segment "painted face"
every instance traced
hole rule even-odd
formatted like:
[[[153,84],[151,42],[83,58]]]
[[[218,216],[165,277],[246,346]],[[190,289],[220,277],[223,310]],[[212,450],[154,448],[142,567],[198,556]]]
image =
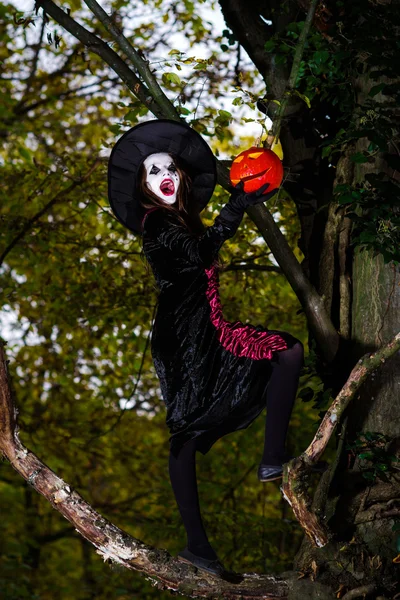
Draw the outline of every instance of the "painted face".
[[[143,163],[146,170],[146,182],[149,189],[160,199],[167,204],[174,204],[176,200],[180,181],[178,172],[171,156],[166,153],[156,153],[147,157]]]

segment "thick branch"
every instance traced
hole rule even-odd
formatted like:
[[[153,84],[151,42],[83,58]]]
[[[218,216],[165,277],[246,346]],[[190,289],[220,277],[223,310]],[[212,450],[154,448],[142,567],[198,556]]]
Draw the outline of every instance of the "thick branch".
[[[320,547],[327,544],[329,537],[328,532],[325,526],[311,509],[311,499],[308,492],[308,481],[307,472],[310,466],[316,463],[324,451],[340,417],[369,375],[390,357],[400,350],[400,331],[389,343],[371,355],[365,355],[353,369],[346,383],[325,415],[310,445],[300,457],[289,462],[285,469],[282,490],[283,495],[290,505],[300,524],[311,539],[314,545]]]
[[[304,310],[310,329],[318,344],[324,357],[328,362],[332,361],[338,349],[339,337],[330,319],[322,298],[318,294],[306,276],[288,244],[286,239],[277,226],[270,212],[263,206],[258,205],[248,209],[248,213],[257,226],[297,296]]]
[[[310,463],[315,463],[323,453],[334,430],[341,416],[362,385],[370,374],[398,351],[400,350],[400,331],[390,342],[372,354],[368,354],[361,358],[351,372],[347,382],[337,396],[329,409],[326,413],[318,429],[312,442],[305,452],[308,458]]]

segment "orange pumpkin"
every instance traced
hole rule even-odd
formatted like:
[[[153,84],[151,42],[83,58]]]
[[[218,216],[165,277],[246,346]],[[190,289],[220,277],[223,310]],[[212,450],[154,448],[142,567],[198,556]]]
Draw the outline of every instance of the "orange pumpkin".
[[[233,161],[230,172],[230,180],[233,185],[237,185],[240,181],[244,181],[244,191],[248,193],[257,191],[260,187],[266,183],[270,184],[269,188],[264,192],[266,193],[280,186],[283,178],[283,167],[281,162],[277,155],[271,150],[257,147],[253,147],[240,153]]]

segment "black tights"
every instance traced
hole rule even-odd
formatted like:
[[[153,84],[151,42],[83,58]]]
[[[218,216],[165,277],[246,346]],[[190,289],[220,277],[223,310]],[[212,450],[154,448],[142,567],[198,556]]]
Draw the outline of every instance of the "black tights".
[[[300,370],[303,363],[303,345],[298,341],[291,349],[279,353],[278,362],[271,362],[273,370],[266,392],[267,420],[266,419],[264,449],[261,462],[265,464],[280,465],[285,456],[285,441],[288,425],[296,394]],[[169,463],[169,470],[172,486],[180,513],[187,533],[187,545],[189,550],[195,554],[214,561],[217,557],[209,542],[202,521],[200,509],[196,475],[196,438],[186,443],[181,449],[176,459],[170,452]]]

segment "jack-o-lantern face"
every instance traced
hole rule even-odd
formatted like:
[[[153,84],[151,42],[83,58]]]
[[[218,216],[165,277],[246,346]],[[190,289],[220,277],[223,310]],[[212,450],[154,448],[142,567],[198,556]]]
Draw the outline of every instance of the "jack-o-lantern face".
[[[271,150],[257,147],[251,147],[251,148],[239,154],[232,163],[230,174],[231,183],[236,186],[240,181],[244,181],[244,191],[248,193],[254,192],[267,183],[271,184],[265,192],[267,193],[274,189],[279,187],[283,178],[283,167],[281,162],[277,155]]]

